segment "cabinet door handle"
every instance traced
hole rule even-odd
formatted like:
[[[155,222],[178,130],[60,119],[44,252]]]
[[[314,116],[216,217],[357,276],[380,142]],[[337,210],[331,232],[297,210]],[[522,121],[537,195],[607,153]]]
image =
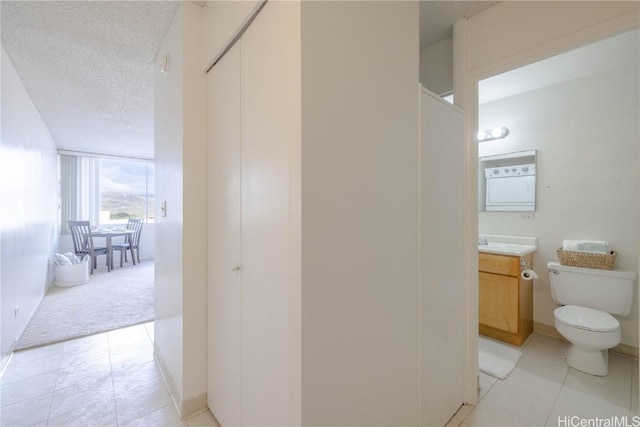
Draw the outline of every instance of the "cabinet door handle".
[[[241,266],[239,265],[234,267],[233,266],[232,271],[236,272],[241,270]]]

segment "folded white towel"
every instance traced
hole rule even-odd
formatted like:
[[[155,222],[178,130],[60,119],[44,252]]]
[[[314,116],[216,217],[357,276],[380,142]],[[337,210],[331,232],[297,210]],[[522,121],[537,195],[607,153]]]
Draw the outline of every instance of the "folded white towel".
[[[609,254],[610,252],[609,244],[605,241],[585,240],[563,240],[563,250],[572,251],[589,252],[594,253]]]

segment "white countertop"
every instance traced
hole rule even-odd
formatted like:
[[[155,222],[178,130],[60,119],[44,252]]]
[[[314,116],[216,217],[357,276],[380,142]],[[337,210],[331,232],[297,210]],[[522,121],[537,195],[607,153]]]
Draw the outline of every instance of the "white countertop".
[[[478,239],[487,239],[488,244],[484,245],[478,244],[478,251],[484,253],[488,253],[517,256],[523,256],[537,252],[537,238],[530,237],[508,236],[480,234]]]

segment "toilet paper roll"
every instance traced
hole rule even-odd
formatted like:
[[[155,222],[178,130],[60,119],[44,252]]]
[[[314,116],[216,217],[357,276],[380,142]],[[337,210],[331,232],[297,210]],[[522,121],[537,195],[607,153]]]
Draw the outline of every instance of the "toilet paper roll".
[[[527,281],[535,279],[538,279],[538,275],[533,270],[529,269],[524,269],[526,270],[522,270],[520,276],[523,280],[527,280]]]

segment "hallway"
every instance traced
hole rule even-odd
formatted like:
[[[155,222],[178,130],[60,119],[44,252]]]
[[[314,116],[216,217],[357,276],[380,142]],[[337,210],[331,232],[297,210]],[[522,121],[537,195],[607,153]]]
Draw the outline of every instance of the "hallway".
[[[209,410],[184,421],[179,420],[170,395],[153,358],[153,322],[150,322],[68,341],[16,352],[0,380],[0,425],[7,427],[20,426],[79,426],[164,426],[213,427],[217,424]]]

